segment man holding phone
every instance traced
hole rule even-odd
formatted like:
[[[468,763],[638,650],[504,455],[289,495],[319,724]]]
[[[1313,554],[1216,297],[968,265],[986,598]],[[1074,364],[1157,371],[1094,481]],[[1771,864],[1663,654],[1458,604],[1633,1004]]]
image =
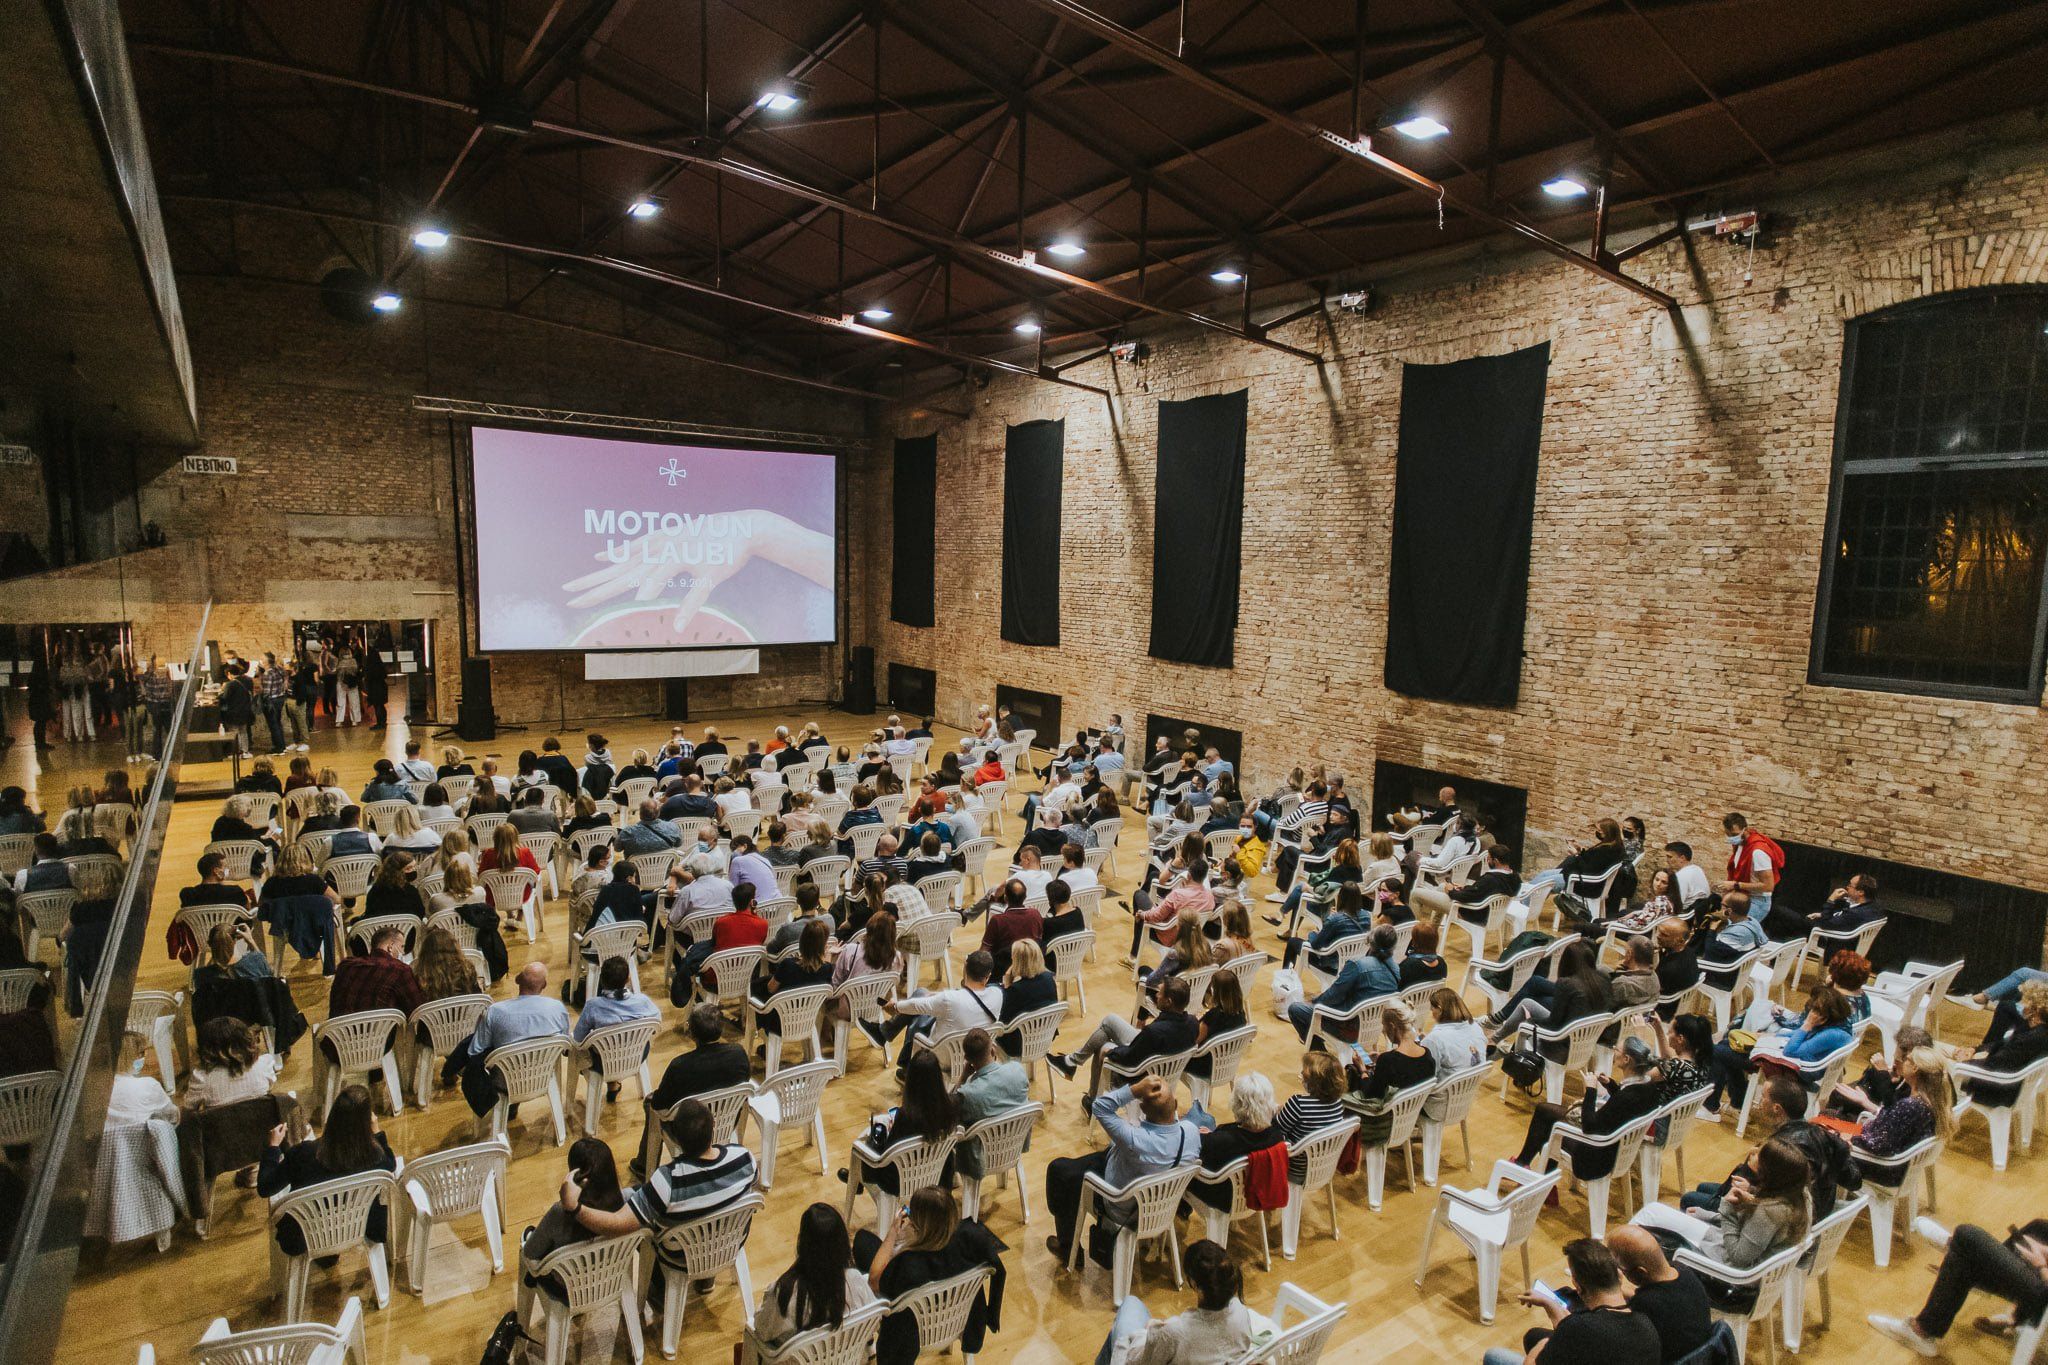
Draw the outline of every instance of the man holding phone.
[[[1574,1283],[1568,1294],[1551,1290],[1539,1281],[1519,1300],[1524,1306],[1540,1308],[1549,1316],[1549,1328],[1532,1328],[1525,1336],[1521,1355],[1507,1348],[1488,1348],[1482,1365],[1627,1365],[1649,1365],[1662,1359],[1661,1338],[1648,1319],[1632,1311],[1622,1288],[1621,1272],[1615,1256],[1602,1241],[1580,1237],[1562,1248]]]
[[[1903,1319],[1874,1314],[1867,1319],[1873,1328],[1922,1357],[1942,1355],[1941,1343],[1971,1290],[1980,1289],[2015,1303],[2012,1315],[1977,1319],[1977,1329],[1995,1336],[2011,1335],[2017,1322],[2037,1322],[2048,1307],[2048,1220],[2035,1219],[2023,1228],[2014,1227],[2003,1241],[1981,1226],[1965,1225],[1946,1235],[1931,1219],[1916,1219],[1915,1230],[1938,1246],[1945,1242],[1945,1252],[1926,1303],[1916,1316]]]

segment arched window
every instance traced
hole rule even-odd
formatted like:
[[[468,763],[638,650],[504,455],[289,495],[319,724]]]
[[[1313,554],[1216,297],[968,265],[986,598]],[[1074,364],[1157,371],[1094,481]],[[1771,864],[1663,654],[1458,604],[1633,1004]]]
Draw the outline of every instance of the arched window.
[[[2042,572],[2048,561],[2048,288],[1968,291],[1903,305],[1851,321],[1847,334],[1826,545],[1819,588],[1810,677],[1815,683],[2035,704],[2042,696],[2044,638],[2048,638]]]

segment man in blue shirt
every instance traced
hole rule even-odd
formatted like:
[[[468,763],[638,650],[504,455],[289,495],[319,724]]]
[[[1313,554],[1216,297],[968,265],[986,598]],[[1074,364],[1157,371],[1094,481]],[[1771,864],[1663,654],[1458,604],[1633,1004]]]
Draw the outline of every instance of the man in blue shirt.
[[[1067,1260],[1085,1177],[1092,1172],[1120,1189],[1137,1179],[1198,1162],[1201,1137],[1196,1125],[1180,1117],[1176,1090],[1150,1075],[1096,1098],[1091,1107],[1092,1115],[1109,1136],[1109,1146],[1084,1156],[1055,1159],[1048,1165],[1046,1179],[1047,1200],[1055,1219],[1055,1234],[1047,1238],[1046,1248],[1063,1263]],[[1090,1255],[1099,1265],[1110,1266],[1115,1237],[1098,1223],[1091,1228]],[[1139,1107],[1142,1121],[1134,1123],[1122,1117],[1120,1111],[1135,1100]]]
[[[468,1042],[456,1048],[443,1068],[443,1084],[447,1083],[450,1071],[459,1067],[462,1093],[476,1115],[483,1116],[496,1104],[499,1091],[484,1062],[493,1050],[535,1038],[569,1035],[571,1024],[566,1006],[548,993],[548,974],[544,962],[528,963],[516,976],[517,996],[496,1002],[485,1012]]]
[[[1352,959],[1324,992],[1313,1001],[1295,1001],[1288,1006],[1288,1017],[1302,1039],[1306,1041],[1315,1006],[1319,1005],[1335,1011],[1348,1010],[1366,1000],[1399,992],[1400,986],[1398,972],[1392,962],[1392,951],[1398,940],[1397,930],[1391,925],[1381,925],[1372,931],[1370,948],[1367,954]]]
[[[618,831],[615,841],[620,857],[677,849],[681,844],[681,833],[674,824],[660,817],[658,808],[652,799],[641,802],[639,822],[622,826]]]

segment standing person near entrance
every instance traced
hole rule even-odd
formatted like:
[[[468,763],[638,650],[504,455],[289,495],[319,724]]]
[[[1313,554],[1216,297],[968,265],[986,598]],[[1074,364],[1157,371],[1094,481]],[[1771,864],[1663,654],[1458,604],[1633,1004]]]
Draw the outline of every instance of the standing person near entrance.
[[[1731,812],[1724,816],[1723,827],[1730,849],[1726,878],[1714,888],[1724,896],[1737,892],[1747,894],[1751,919],[1760,926],[1766,926],[1770,919],[1774,892],[1786,862],[1784,850],[1767,835],[1749,828],[1743,814]],[[1805,936],[1806,926],[1802,922],[1796,930],[1797,936]]]
[[[270,734],[270,752],[281,755],[287,749],[288,743],[285,726],[285,713],[288,701],[290,679],[287,670],[281,667],[274,652],[266,651],[263,657],[262,670],[258,678],[258,700]]]
[[[333,711],[336,726],[361,725],[363,721],[361,691],[362,660],[352,637],[343,641],[334,654],[335,693]]]

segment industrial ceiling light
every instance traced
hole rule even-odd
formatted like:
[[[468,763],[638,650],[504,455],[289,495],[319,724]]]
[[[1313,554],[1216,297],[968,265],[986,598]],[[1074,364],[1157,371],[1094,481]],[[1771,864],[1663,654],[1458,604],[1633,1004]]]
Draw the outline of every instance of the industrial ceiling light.
[[[1052,243],[1045,248],[1048,254],[1065,259],[1077,258],[1086,254],[1086,248],[1078,242],[1068,238],[1063,238]]]
[[[809,91],[802,84],[787,80],[778,80],[763,88],[757,98],[757,104],[768,113],[784,113],[796,108],[804,102]]]
[[[631,217],[641,220],[651,219],[661,212],[661,202],[651,197],[643,196],[634,200],[628,207],[627,212]]]
[[[1242,282],[1245,277],[1242,271],[1232,266],[1225,265],[1211,272],[1209,277],[1214,281],[1220,284],[1234,284]]]
[[[371,297],[371,307],[380,313],[394,313],[402,307],[402,297],[387,289],[381,289]]]
[[[893,315],[892,310],[876,304],[861,311],[860,316],[865,319],[872,322],[881,322],[889,320]]]
[[[452,239],[446,231],[431,225],[423,225],[414,231],[411,240],[416,247],[429,250],[436,250],[446,247]]]
[[[1543,183],[1541,187],[1544,193],[1552,198],[1567,199],[1584,196],[1588,191],[1586,186],[1582,182],[1567,176],[1561,176]]]
[[[1449,131],[1448,127],[1436,119],[1426,115],[1415,115],[1392,125],[1395,131],[1413,140],[1430,140],[1447,135]]]
[[[1037,335],[1041,330],[1040,324],[1037,320],[1027,317],[1017,322],[1014,329],[1017,333],[1025,335]]]

